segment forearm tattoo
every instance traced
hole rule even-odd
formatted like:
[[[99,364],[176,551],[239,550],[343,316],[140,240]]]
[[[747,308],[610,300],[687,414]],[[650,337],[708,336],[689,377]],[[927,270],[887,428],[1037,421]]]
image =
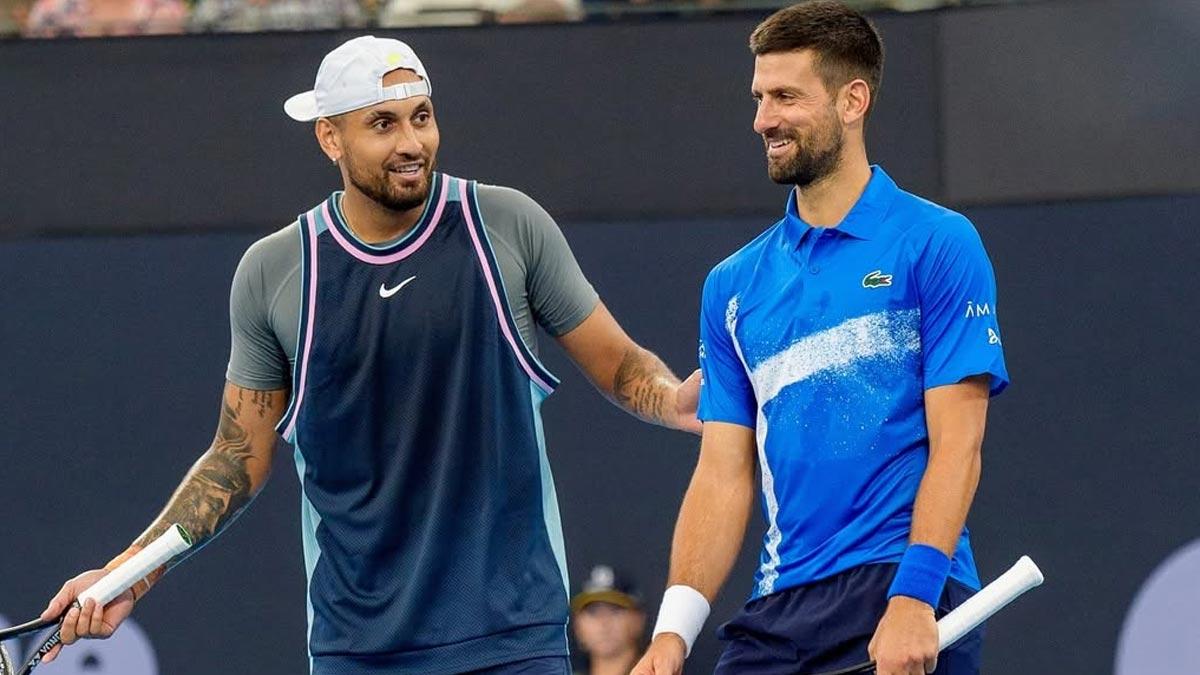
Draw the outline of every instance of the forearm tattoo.
[[[663,362],[651,353],[643,349],[634,348],[627,351],[614,376],[613,394],[618,404],[645,420],[661,424],[669,423],[668,408],[674,389],[679,383]]]
[[[138,548],[146,546],[175,523],[182,525],[192,536],[193,552],[213,537],[253,500],[254,490],[247,464],[253,455],[250,435],[243,424],[248,416],[267,417],[272,407],[273,392],[239,390],[235,407],[223,400],[216,437],[208,451],[198,460],[175,493],[158,519],[133,545]],[[166,566],[172,567],[186,557],[186,553]]]

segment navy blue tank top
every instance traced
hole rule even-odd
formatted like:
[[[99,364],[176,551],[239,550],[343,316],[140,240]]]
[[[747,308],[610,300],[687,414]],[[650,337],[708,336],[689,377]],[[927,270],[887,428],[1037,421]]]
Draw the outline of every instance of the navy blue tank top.
[[[524,344],[513,318],[477,203],[474,183],[435,173],[425,213],[407,236],[387,248],[367,246],[352,235],[340,211],[340,192],[300,217],[303,293],[292,401],[278,428],[293,445],[303,493],[302,518],[308,587],[309,647],[314,675],[458,673],[526,658],[566,654],[567,588],[561,529],[540,419],[540,404],[558,383]]]

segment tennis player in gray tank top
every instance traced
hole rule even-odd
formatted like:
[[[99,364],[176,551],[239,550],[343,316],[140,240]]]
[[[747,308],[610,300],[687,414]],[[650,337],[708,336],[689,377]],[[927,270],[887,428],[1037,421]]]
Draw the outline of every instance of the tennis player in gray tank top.
[[[576,329],[596,308],[599,298],[577,263],[563,235],[551,216],[530,197],[515,189],[481,184],[477,190],[485,228],[494,248],[511,309],[524,343],[537,353],[536,326],[540,326],[555,338]],[[294,364],[301,293],[300,256],[295,222],[255,243],[247,250],[234,277],[231,293],[231,352],[226,378],[245,386],[266,390],[288,387]],[[391,241],[377,245],[383,249],[395,242]]]
[[[284,108],[293,119],[312,123],[323,153],[339,167],[343,189],[319,207],[336,211],[336,227],[326,211],[320,234],[310,212],[306,239],[297,221],[251,246],[236,272],[231,297],[232,348],[214,443],[199,457],[160,514],[132,544],[102,569],[89,570],[68,581],[49,603],[43,616],[56,616],[108,571],[138,552],[175,522],[191,532],[196,552],[223,531],[252,502],[267,480],[282,421],[294,434],[297,420],[289,400],[305,390],[303,368],[294,388],[291,375],[298,343],[313,344],[298,328],[323,278],[313,272],[324,235],[346,274],[329,277],[336,285],[356,272],[349,265],[372,262],[375,249],[402,246],[406,235],[426,224],[424,238],[431,234],[442,210],[425,219],[425,207],[434,202],[456,210],[460,230],[439,230],[439,236],[470,236],[476,243],[461,260],[446,258],[441,265],[472,284],[438,286],[444,293],[471,293],[472,301],[442,296],[442,307],[456,309],[438,317],[444,335],[453,335],[455,327],[486,330],[493,340],[476,362],[497,369],[509,386],[527,375],[530,411],[536,402],[531,387],[540,371],[532,366],[535,324],[551,334],[600,392],[632,415],[662,426],[699,433],[695,412],[699,389],[698,372],[682,383],[659,358],[633,341],[616,322],[581,273],[554,221],[531,199],[514,189],[480,186],[455,178],[456,198],[431,190],[440,175],[433,172],[440,140],[427,72],[411,49],[398,41],[364,36],[345,43],[325,57],[313,90],[290,98]],[[431,653],[425,667],[404,671],[442,674],[502,668],[556,675],[567,673],[565,624],[556,631],[554,648],[531,656],[526,649],[501,646],[481,656],[465,641],[455,664],[444,663]],[[62,644],[47,654],[46,663],[78,639],[110,637],[141,598],[173,567],[186,558],[186,553],[148,575],[106,608],[89,601],[68,613],[62,627]],[[372,350],[371,339],[384,339],[382,331],[353,330],[352,315],[343,320],[361,353]],[[429,346],[430,334],[414,335],[400,314],[376,307],[375,312]],[[396,655],[369,653],[349,655],[363,660],[353,673],[372,673],[373,659]],[[541,486],[543,511],[554,506],[552,482]],[[476,396],[479,405],[515,400],[507,389],[504,396]],[[300,358],[301,363],[323,367],[339,358],[325,351],[323,361]],[[358,455],[393,458],[357,444]],[[479,270],[480,277],[457,273],[457,264]],[[383,287],[370,286],[366,294],[390,298]],[[406,264],[407,248],[386,263]],[[566,569],[556,548],[553,563],[563,575]],[[328,447],[337,446],[340,430],[334,429]],[[338,503],[336,494],[326,494],[325,506]],[[561,549],[561,532],[547,545]],[[411,247],[414,252],[428,239],[418,237]],[[502,302],[495,286],[503,286],[507,302]],[[332,388],[351,399],[354,390]],[[542,451],[526,442],[526,454]],[[339,666],[321,672],[352,672]],[[370,398],[347,401],[359,407]]]

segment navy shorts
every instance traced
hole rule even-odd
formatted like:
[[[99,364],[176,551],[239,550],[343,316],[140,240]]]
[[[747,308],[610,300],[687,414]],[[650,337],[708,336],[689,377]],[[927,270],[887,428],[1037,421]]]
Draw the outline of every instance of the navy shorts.
[[[500,665],[470,672],[463,675],[570,675],[571,671],[569,659],[564,656],[554,656],[529,659]]]
[[[858,567],[814,583],[781,591],[749,602],[733,619],[719,628],[718,637],[727,644],[714,673],[718,675],[801,675],[839,669],[868,660],[867,647],[886,608],[886,595],[897,566],[893,564],[877,564]],[[978,675],[983,631],[981,626],[940,654],[935,675]],[[951,579],[947,583],[935,613],[939,619],[976,592]]]

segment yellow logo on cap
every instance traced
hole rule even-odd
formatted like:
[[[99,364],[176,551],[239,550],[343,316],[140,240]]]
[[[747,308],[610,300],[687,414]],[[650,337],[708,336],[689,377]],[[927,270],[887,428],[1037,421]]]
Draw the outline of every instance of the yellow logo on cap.
[[[400,63],[403,58],[402,54],[397,52],[393,52],[388,54],[387,60],[389,65],[396,65]]]

